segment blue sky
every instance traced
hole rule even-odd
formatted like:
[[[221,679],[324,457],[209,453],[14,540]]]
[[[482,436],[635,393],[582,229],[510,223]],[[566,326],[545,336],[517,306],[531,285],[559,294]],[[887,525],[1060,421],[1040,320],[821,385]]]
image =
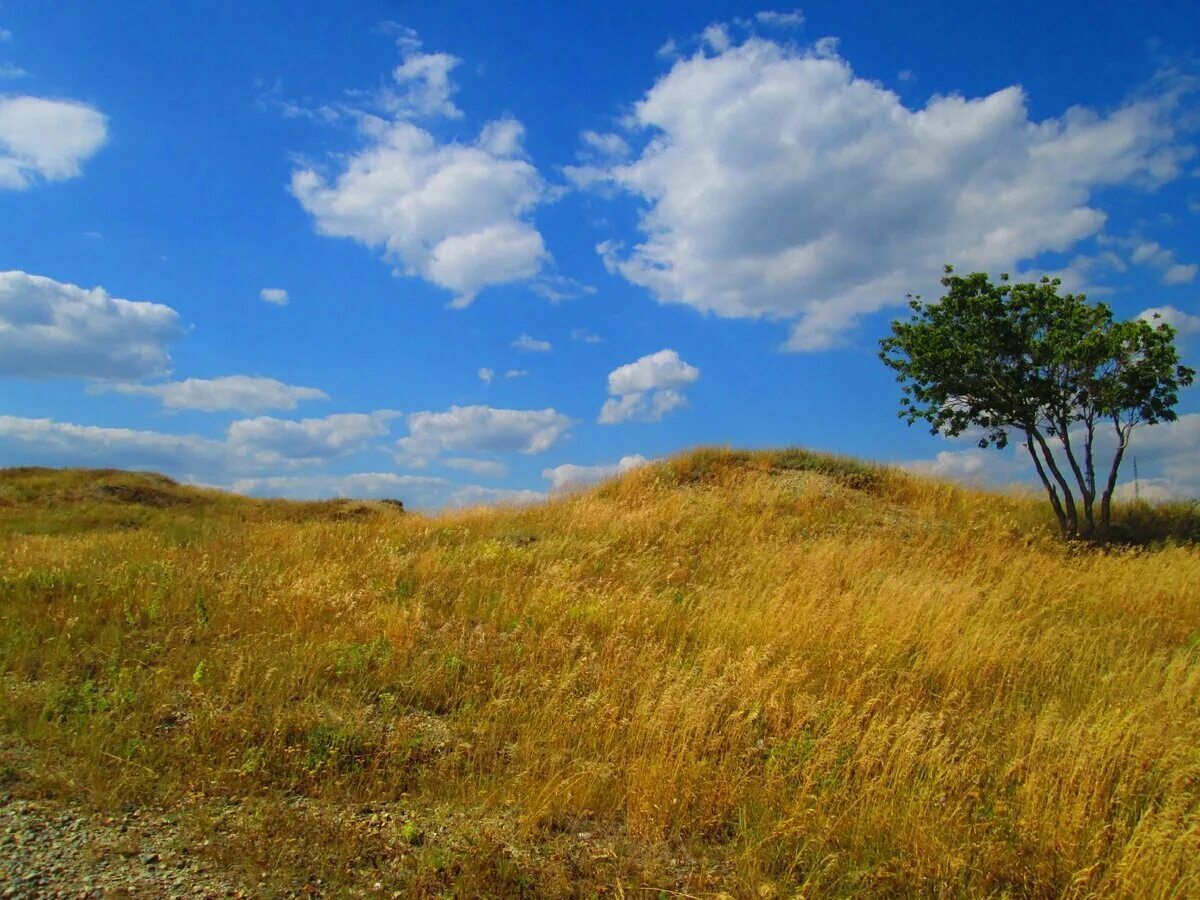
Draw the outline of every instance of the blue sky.
[[[0,463],[139,467],[257,494],[399,496],[420,507],[519,499],[704,442],[754,447],[801,444],[994,483],[1029,479],[1019,456],[935,438],[896,419],[898,388],[875,354],[907,291],[935,293],[940,266],[1055,275],[1131,317],[1156,308],[1178,327],[1186,362],[1200,356],[1200,160],[1198,156],[1200,19],[1191,3],[1078,4],[807,4],[802,10],[733,3],[44,3],[0,3],[0,289]],[[1144,494],[1200,496],[1200,404],[1195,387],[1182,396],[1179,421],[1134,436]]]

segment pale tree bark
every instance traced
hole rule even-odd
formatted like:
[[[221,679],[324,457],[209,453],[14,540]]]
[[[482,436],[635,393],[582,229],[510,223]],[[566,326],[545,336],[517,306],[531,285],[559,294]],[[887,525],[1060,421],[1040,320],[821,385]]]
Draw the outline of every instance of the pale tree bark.
[[[1063,532],[1069,536],[1078,536],[1079,530],[1078,513],[1069,484],[1054,459],[1053,452],[1036,426],[1029,430],[1037,442],[1046,466],[1050,471],[1062,492],[1062,500],[1064,508],[1067,526]]]
[[[1064,536],[1068,536],[1067,519],[1055,487],[1048,477],[1034,447],[1034,441],[1029,429],[1026,429],[1026,446],[1039,476],[1046,490],[1059,525],[1060,531]]]
[[[1093,512],[1094,494],[1089,489],[1087,479],[1076,458],[1070,440],[1068,423],[1063,420],[1055,424],[1059,439],[1062,444],[1069,464],[1080,490],[1084,513],[1084,520],[1086,528],[1085,536],[1090,536],[1094,531],[1094,517]]]
[[[1118,445],[1114,455],[1101,501],[1101,532],[1104,537],[1108,535],[1111,525],[1111,501],[1116,485],[1120,465],[1129,442],[1129,438],[1134,424],[1132,422],[1122,425],[1119,420],[1113,420],[1118,439]]]

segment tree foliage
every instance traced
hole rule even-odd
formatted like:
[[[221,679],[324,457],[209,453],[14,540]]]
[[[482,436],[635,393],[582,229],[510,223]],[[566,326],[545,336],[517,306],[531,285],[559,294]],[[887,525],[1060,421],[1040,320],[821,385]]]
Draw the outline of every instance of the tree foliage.
[[[1106,536],[1111,526],[1111,502],[1120,466],[1136,426],[1174,420],[1179,389],[1193,382],[1194,371],[1180,364],[1171,325],[1140,320],[1117,321],[1108,305],[1089,302],[1083,294],[1059,293],[1060,280],[1045,278],[1035,283],[1011,284],[1005,274],[994,284],[984,272],[957,277],[949,265],[941,282],[946,292],[937,303],[910,296],[911,319],[892,322],[891,335],[881,341],[880,359],[896,372],[903,389],[899,415],[909,423],[928,422],[932,433],[956,436],[977,429],[980,447],[1005,447],[1013,434],[1024,442],[1065,536]],[[1115,443],[1106,476],[1098,482],[1096,440],[1102,429],[1110,429]]]

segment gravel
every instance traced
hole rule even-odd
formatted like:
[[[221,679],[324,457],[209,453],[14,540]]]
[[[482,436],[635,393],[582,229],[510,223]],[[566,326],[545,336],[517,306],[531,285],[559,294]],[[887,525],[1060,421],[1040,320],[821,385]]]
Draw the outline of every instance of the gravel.
[[[213,871],[211,865],[191,856],[171,817],[140,809],[115,817],[97,815],[60,801],[21,799],[0,791],[0,898],[81,898],[104,897],[173,898],[237,898],[250,896],[234,879]]]

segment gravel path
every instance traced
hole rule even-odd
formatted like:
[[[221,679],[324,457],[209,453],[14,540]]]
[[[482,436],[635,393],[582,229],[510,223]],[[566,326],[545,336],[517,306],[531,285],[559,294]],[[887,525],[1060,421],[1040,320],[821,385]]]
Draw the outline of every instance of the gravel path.
[[[179,836],[173,817],[138,810],[116,818],[92,814],[58,801],[20,799],[0,790],[0,898],[183,897],[221,898],[250,896],[231,879],[213,871],[211,864],[191,857]]]

